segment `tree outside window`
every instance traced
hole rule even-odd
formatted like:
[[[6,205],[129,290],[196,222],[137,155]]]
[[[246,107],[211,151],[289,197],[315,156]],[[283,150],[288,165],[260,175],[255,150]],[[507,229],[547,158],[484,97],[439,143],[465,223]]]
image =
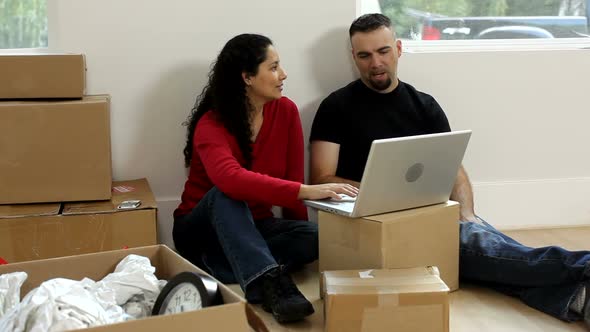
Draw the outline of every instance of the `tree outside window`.
[[[47,9],[46,0],[0,0],[0,49],[19,48],[40,48],[47,47]]]

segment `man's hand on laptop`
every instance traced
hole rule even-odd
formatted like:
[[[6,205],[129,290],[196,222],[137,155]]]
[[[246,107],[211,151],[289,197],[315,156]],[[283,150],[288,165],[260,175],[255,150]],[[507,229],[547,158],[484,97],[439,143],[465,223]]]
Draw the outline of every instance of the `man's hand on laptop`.
[[[356,197],[358,193],[358,188],[346,183],[326,183],[328,184],[311,185],[301,184],[299,192],[298,199],[312,199],[310,200],[320,199],[331,198],[337,201],[343,200],[339,194],[344,194],[351,197]]]

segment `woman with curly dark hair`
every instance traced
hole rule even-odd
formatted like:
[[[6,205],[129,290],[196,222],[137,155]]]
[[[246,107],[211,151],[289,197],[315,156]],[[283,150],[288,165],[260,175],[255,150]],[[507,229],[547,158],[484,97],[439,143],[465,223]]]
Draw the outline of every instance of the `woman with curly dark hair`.
[[[314,312],[313,306],[299,291],[287,273],[318,258],[318,239],[317,224],[307,221],[307,212],[301,199],[340,198],[338,194],[356,196],[357,188],[344,184],[304,185],[304,166],[303,135],[297,107],[292,101],[282,96],[283,82],[287,76],[280,64],[278,55],[269,38],[260,35],[242,34],[231,39],[222,49],[209,74],[209,79],[187,121],[188,133],[184,152],[186,166],[190,168],[181,203],[174,213],[173,239],[180,254],[225,283],[239,283],[249,302],[259,303],[281,323],[300,320]],[[272,206],[283,206],[283,218],[275,218],[271,210]]]

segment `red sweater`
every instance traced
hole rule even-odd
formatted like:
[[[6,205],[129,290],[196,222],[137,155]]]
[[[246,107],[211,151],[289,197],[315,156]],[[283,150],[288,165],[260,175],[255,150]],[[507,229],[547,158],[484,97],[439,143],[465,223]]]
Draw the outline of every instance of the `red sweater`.
[[[175,217],[188,214],[214,185],[232,199],[247,202],[255,220],[272,217],[271,206],[283,206],[283,215],[284,219],[307,220],[307,209],[297,197],[301,184],[304,180],[304,160],[303,137],[299,113],[295,104],[286,97],[264,104],[263,122],[255,142],[252,145],[252,166],[250,170],[243,167],[244,159],[234,136],[230,134],[211,111],[204,114],[197,124],[193,140],[193,154],[188,179],[185,184],[181,203],[174,213]]]

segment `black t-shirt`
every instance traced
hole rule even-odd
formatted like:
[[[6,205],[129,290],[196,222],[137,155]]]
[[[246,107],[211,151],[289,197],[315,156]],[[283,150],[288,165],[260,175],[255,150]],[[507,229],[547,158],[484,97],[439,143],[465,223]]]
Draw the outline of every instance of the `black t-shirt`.
[[[340,144],[340,149],[336,176],[360,182],[372,141],[378,139],[446,132],[451,131],[446,115],[439,105],[432,96],[418,91],[410,85],[399,81],[399,85],[392,92],[384,94],[373,91],[369,88],[359,79],[334,92],[322,101],[316,114],[313,123],[310,137],[310,141],[320,140]]]

